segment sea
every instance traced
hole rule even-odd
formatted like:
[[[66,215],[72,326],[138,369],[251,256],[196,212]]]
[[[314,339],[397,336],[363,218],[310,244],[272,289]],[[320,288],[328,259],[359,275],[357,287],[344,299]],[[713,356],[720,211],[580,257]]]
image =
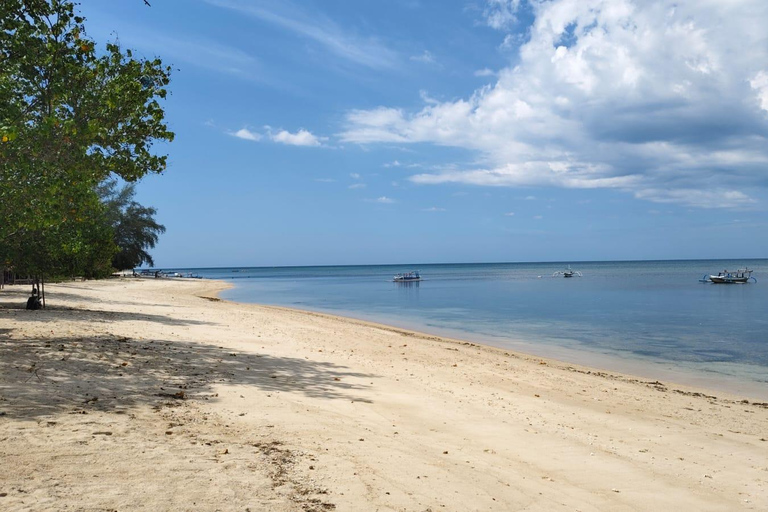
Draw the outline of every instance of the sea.
[[[221,294],[222,298],[238,302],[268,304],[345,316],[488,345],[608,371],[628,373],[654,381],[666,381],[768,401],[768,259],[719,260],[444,264],[280,267],[199,268],[176,270],[233,283],[234,287]],[[755,281],[745,284],[716,284],[699,282],[705,275],[746,267],[752,269]],[[419,269],[422,281],[406,283],[393,282],[393,274]],[[555,273],[570,266],[582,275],[567,279]]]

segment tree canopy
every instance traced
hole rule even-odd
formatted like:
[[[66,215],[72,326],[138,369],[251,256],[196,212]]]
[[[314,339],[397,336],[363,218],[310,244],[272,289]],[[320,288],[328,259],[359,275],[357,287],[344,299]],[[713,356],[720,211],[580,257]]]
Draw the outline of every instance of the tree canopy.
[[[118,251],[112,258],[112,267],[119,270],[132,269],[143,264],[153,266],[154,262],[147,249],[154,248],[158,240],[158,236],[165,231],[165,227],[157,223],[154,218],[156,214],[155,208],[143,206],[133,200],[135,193],[135,184],[129,183],[119,188],[115,179],[105,181],[99,188],[99,195],[104,206],[107,220],[114,232],[114,241]]]
[[[171,70],[158,59],[141,59],[114,43],[108,43],[101,52],[86,33],[83,17],[76,13],[73,2],[66,0],[3,0],[0,4],[0,128],[0,243],[0,263],[17,267],[39,267],[38,272],[57,270],[63,267],[81,267],[79,272],[88,273],[82,265],[93,265],[93,245],[100,246],[95,252],[109,260],[116,247],[104,236],[105,211],[98,201],[97,185],[111,176],[117,176],[128,182],[133,182],[150,173],[161,173],[166,167],[166,156],[152,151],[155,143],[172,141],[174,136],[167,128],[160,100],[166,97]],[[32,266],[29,252],[42,245],[49,256]]]

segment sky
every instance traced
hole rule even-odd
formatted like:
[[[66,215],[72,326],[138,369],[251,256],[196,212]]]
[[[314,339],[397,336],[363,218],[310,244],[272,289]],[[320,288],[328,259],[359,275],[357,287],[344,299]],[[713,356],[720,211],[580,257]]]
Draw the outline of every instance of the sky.
[[[748,258],[768,257],[768,13],[765,0],[366,0],[150,0],[151,8],[139,0],[81,0],[87,33],[100,45],[112,40],[146,58],[159,57],[174,68],[169,97],[163,104],[175,141],[155,148],[169,157],[165,173],[144,178],[137,187],[137,201],[158,209],[157,219],[168,228],[153,253],[157,267],[265,266],[412,263]]]

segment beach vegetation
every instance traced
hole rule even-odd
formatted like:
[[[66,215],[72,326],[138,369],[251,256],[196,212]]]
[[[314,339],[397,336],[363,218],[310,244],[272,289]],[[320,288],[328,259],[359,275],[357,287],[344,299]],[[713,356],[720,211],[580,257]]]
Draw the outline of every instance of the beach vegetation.
[[[116,42],[100,47],[87,35],[84,18],[77,13],[74,2],[63,0],[3,0],[0,6],[0,197],[0,263],[17,271],[37,275],[99,275],[109,271],[114,254],[118,251],[107,206],[100,200],[98,185],[115,176],[131,184],[148,174],[161,173],[166,167],[167,156],[156,151],[154,146],[172,141],[174,136],[165,123],[165,112],[160,102],[167,96],[171,69],[158,58],[139,58]],[[134,217],[155,213],[131,207]]]
[[[146,207],[134,201],[135,189],[135,183],[126,183],[119,187],[117,179],[109,179],[100,185],[98,191],[103,204],[109,225],[112,227],[117,251],[112,258],[112,267],[118,270],[131,269],[143,265],[153,266],[155,262],[147,250],[155,247],[160,234],[165,233],[165,227],[155,221],[156,209],[151,207]]]

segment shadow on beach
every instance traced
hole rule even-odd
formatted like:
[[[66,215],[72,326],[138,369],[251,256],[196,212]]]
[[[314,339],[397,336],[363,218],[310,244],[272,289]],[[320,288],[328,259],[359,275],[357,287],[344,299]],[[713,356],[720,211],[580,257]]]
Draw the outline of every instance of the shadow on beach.
[[[142,306],[147,304],[129,302],[119,298],[113,300],[100,298],[96,301],[90,301],[82,295],[58,291],[47,295],[45,309],[36,311],[26,311],[26,302],[29,295],[29,289],[25,286],[9,286],[0,293],[0,311],[8,312],[7,320],[14,323],[53,323],[70,320],[99,323],[128,322],[142,321],[159,323],[170,326],[209,325],[216,325],[216,323],[189,319],[183,319],[162,315],[131,312],[105,310],[88,307],[89,305],[110,304]],[[64,301],[75,304],[74,307],[59,305]],[[152,304],[153,308],[159,306]],[[65,285],[56,285],[62,287]],[[170,305],[165,307],[174,307]]]
[[[369,378],[373,376],[348,371],[343,366],[288,357],[280,357],[230,350],[204,343],[160,340],[138,340],[114,336],[78,337],[11,338],[7,329],[0,333],[0,413],[7,417],[28,419],[61,412],[86,413],[90,410],[118,412],[140,405],[161,406],[189,399],[214,400],[213,384],[230,384],[252,386],[268,392],[300,393],[313,398],[365,401],[352,393],[363,386],[342,382],[349,378]]]
[[[146,306],[145,303],[127,301],[117,294],[115,299],[100,297],[95,301],[80,294],[61,291],[67,285],[57,284],[55,291],[46,292],[46,310],[51,311],[73,310],[82,311],[90,310],[87,305],[98,304],[107,304],[127,306]],[[0,309],[11,310],[25,310],[27,300],[30,295],[30,287],[17,285],[8,286],[0,292]],[[155,308],[171,308],[175,306],[171,304],[151,304]],[[60,305],[64,302],[75,305],[66,307]],[[77,289],[81,291],[88,288],[81,287]]]
[[[9,321],[20,323],[55,323],[60,321],[69,320],[81,322],[106,323],[123,322],[155,322],[170,326],[211,325],[218,325],[213,322],[188,319],[183,319],[162,315],[131,312],[111,311],[74,307],[65,307],[48,304],[44,310],[32,311],[27,311],[25,305],[16,303],[6,303],[0,302],[0,308],[9,311],[10,315]]]

